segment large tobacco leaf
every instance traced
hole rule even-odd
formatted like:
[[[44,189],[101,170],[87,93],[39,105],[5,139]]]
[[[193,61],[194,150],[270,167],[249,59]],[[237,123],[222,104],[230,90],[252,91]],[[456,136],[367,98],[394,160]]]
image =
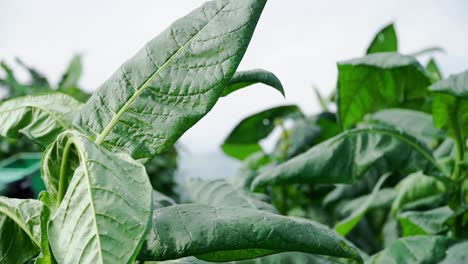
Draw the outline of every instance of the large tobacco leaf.
[[[376,53],[360,58],[338,63],[339,76],[338,77],[338,113],[341,125],[343,129],[349,129],[362,119],[366,114],[375,112],[382,109],[389,108],[396,108],[425,109],[426,101],[428,93],[427,88],[430,84],[431,79],[426,71],[415,58],[394,53]]]
[[[393,23],[391,23],[380,30],[376,35],[369,46],[366,53],[369,54],[373,53],[386,52],[394,52],[398,51],[398,38]]]
[[[286,134],[277,141],[275,148],[273,152],[275,156],[286,160],[306,151],[311,147],[336,135],[340,132],[337,124],[335,115],[328,112],[324,112],[318,115],[296,120],[291,128],[284,132]]]
[[[369,264],[410,263],[439,263],[446,258],[448,252],[446,253],[447,249],[454,244],[453,240],[447,237],[437,236],[415,236],[413,237],[408,237],[399,239],[392,243],[391,245],[375,255],[365,263]],[[455,249],[451,251],[451,254],[455,254],[459,249],[454,247]],[[462,263],[460,262],[450,262],[449,258],[446,263]]]
[[[327,257],[309,254],[296,252],[286,252],[252,259],[236,261],[222,262],[220,263],[231,264],[281,264],[285,263],[304,264],[341,264],[346,263],[341,261]],[[194,257],[186,257],[188,258],[158,262],[160,264],[208,264],[213,262],[208,262],[198,259]]]
[[[396,188],[397,194],[394,201],[392,205],[392,212],[395,213],[402,209],[405,205],[419,200],[426,199],[429,197],[440,196],[438,195],[442,194],[447,191],[447,186],[448,182],[441,181],[437,178],[425,175],[421,172],[417,172],[409,175],[398,184]]]
[[[71,127],[73,116],[81,107],[81,103],[69,96],[62,94],[56,93],[54,94],[48,94],[44,95],[20,97],[8,100],[0,104],[0,135],[6,137],[17,138],[23,135],[44,147],[54,141],[58,134]]]
[[[29,200],[11,199],[4,197],[0,197],[0,242],[0,263],[22,264],[28,261],[41,252],[41,222],[40,218],[42,207],[42,203],[35,200]]]
[[[251,115],[239,122],[224,141],[221,147],[226,154],[232,157],[240,159],[244,159],[250,155],[260,150],[259,141],[267,137],[274,129],[276,125],[274,120],[293,118],[303,115],[301,111],[296,105],[286,105],[272,108]]]
[[[401,131],[388,128],[371,127],[350,130],[342,133],[320,144],[313,147],[308,151],[262,173],[256,177],[251,186],[253,190],[269,185],[276,185],[298,183],[352,183],[359,179],[373,166],[378,162],[382,162],[388,165],[388,170],[408,173],[423,170],[428,172],[441,173],[430,149],[415,138]]]
[[[240,71],[235,73],[229,82],[227,87],[223,91],[222,96],[226,96],[238,90],[249,86],[258,83],[262,83],[271,87],[277,90],[284,96],[285,96],[284,90],[280,80],[279,81],[278,77],[271,72],[261,69],[254,69],[256,70]]]
[[[218,208],[206,205],[191,204],[187,205],[176,205],[155,210],[153,217],[153,226],[141,251],[138,259],[149,261],[174,259],[189,256],[196,256],[201,259],[214,262],[248,259],[282,252],[295,251],[353,259],[360,262],[361,258],[357,250],[343,239],[323,225],[305,219],[286,217],[262,211],[243,208]]]
[[[440,130],[434,127],[432,116],[423,112],[406,109],[399,109],[396,108],[392,109],[387,109],[379,111],[371,115],[369,119],[374,122],[385,124],[400,129],[417,138],[429,146],[435,146],[439,141],[444,139],[444,133]]]
[[[244,159],[239,167],[236,172],[234,176],[228,178],[228,182],[232,184],[234,187],[244,189],[249,189],[250,185],[253,180],[259,173],[259,171],[263,169],[269,165],[272,161],[272,157],[262,151],[261,151],[251,154],[245,159]]]
[[[186,131],[205,115],[214,105],[233,76],[246,50],[266,1],[262,0],[215,0],[207,3],[174,23],[166,30],[148,43],[132,58],[125,63],[104,83],[98,89],[83,107],[75,122],[76,126],[98,144],[114,151],[127,152],[135,159],[148,158],[163,151],[170,146]]]
[[[409,211],[398,215],[398,219],[402,228],[402,236],[427,235],[437,235],[447,231],[448,227],[445,223],[450,217],[454,213],[448,206],[444,206],[432,210],[424,211]]]
[[[380,189],[385,181],[391,174],[386,174],[381,177],[375,186],[372,192],[362,204],[350,215],[336,224],[335,228],[336,232],[343,236],[346,236],[359,222],[364,216],[368,210],[370,206],[375,199]]]
[[[429,89],[434,92],[433,111],[434,124],[438,127],[447,131],[448,135],[463,143],[466,138],[468,133],[468,70],[459,74],[453,75],[430,86]]]
[[[277,210],[271,205],[257,198],[254,193],[250,193],[241,189],[235,187],[231,184],[223,180],[213,180],[209,181],[200,179],[190,179],[187,185],[187,189],[191,202],[218,207],[237,207],[255,209],[273,213],[277,213]]]
[[[57,175],[55,170],[49,170],[49,174],[43,175],[44,179],[57,178],[56,180],[47,180],[46,184],[52,200],[59,206],[54,211],[48,226],[49,241],[55,259],[60,263],[132,263],[150,224],[152,209],[152,188],[143,166],[125,154],[116,154],[105,149],[92,142],[86,137],[75,132],[65,132],[59,136],[58,141],[49,148],[50,152],[63,154],[63,158],[59,158],[61,168],[70,167],[74,174],[67,170],[59,170]],[[46,155],[42,163],[55,162],[54,155]],[[68,159],[78,159],[77,163],[70,163],[71,167],[64,163]],[[73,148],[75,155],[69,155]]]

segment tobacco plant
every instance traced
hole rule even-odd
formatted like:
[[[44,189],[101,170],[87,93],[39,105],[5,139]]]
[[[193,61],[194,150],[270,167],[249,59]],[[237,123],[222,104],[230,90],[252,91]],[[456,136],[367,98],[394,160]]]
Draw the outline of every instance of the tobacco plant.
[[[367,263],[466,263],[468,259],[468,178],[465,153],[468,130],[468,71],[443,78],[434,58],[424,67],[415,56],[439,50],[433,47],[410,55],[398,53],[398,39],[394,27],[391,23],[380,31],[369,46],[366,56],[338,63],[338,78],[336,91],[329,100],[319,96],[324,112],[317,115],[304,115],[296,105],[274,107],[247,117],[234,128],[221,146],[225,153],[242,161],[242,165],[236,175],[224,182],[242,189],[255,192],[271,200],[281,214],[308,218],[323,223],[354,243]],[[281,134],[273,150],[262,148],[260,142],[277,128]],[[336,108],[336,113],[329,110]]]
[[[236,72],[267,0],[216,0],[207,3],[174,23],[170,27],[148,43],[133,57],[126,62],[83,103],[70,96],[59,93],[19,97],[5,101],[0,106],[0,135],[12,138],[25,137],[46,148],[43,154],[41,172],[47,190],[40,194],[39,200],[23,200],[0,197],[0,263],[127,263],[170,260],[193,256],[197,258],[182,259],[176,262],[221,261],[238,261],[271,255],[251,261],[264,263],[333,262],[339,257],[362,263],[362,256],[354,245],[326,226],[304,218],[283,216],[271,205],[265,202],[266,196],[254,194],[228,185],[215,186],[193,181],[192,203],[175,204],[173,200],[153,190],[143,164],[153,157],[171,148],[180,136],[210,111],[219,98],[256,82],[266,83],[281,91],[282,85],[273,74],[263,70]],[[265,176],[255,178],[254,187],[264,186]]]

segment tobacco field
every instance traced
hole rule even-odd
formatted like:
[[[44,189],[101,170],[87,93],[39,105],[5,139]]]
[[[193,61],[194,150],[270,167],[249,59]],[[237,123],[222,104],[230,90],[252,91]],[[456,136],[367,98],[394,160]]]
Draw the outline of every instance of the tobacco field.
[[[25,197],[13,195],[23,185],[6,182],[9,190],[0,196],[0,263],[14,264],[91,263],[223,263],[244,264],[317,263],[322,264],[345,263],[429,263],[468,264],[468,158],[466,154],[468,130],[468,71],[444,77],[435,59],[423,63],[419,57],[437,52],[440,48],[429,48],[413,54],[399,53],[397,33],[392,23],[383,27],[362,54],[337,62],[338,76],[333,94],[325,96],[316,91],[323,111],[307,115],[295,104],[284,104],[252,114],[231,127],[220,147],[224,154],[242,163],[234,176],[221,179],[190,178],[181,183],[174,180],[178,159],[178,139],[208,113],[221,98],[260,83],[272,88],[269,92],[284,96],[288,89],[274,73],[263,69],[237,70],[257,28],[266,0],[212,0],[179,19],[140,49],[89,95],[77,85],[82,69],[80,56],[73,57],[56,88],[41,73],[18,60],[32,78],[28,83],[20,82],[8,64],[2,62],[0,84],[8,94],[0,103],[0,160],[19,152],[40,152],[41,191],[30,191]],[[262,148],[261,141],[272,136],[274,131],[279,131],[272,151]]]

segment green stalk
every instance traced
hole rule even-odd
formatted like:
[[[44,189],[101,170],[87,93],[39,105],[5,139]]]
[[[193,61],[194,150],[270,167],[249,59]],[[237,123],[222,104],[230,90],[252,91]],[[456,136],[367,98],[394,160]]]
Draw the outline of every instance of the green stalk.
[[[60,206],[61,201],[62,201],[66,191],[67,187],[66,185],[65,187],[66,181],[66,177],[65,173],[68,166],[69,153],[71,149],[72,143],[71,141],[68,141],[65,146],[63,155],[60,167],[59,182],[59,186],[57,198],[57,206]]]
[[[281,150],[281,162],[287,161],[286,160],[287,156],[287,152],[289,148],[289,144],[288,139],[289,134],[284,124],[283,120],[280,119],[275,122],[282,128],[281,138],[284,143]],[[281,212],[285,216],[288,210],[288,200],[287,202],[288,194],[288,186],[287,186],[282,185],[281,188],[282,205]]]
[[[455,199],[455,210],[460,207],[464,206],[464,198],[462,185],[465,180],[465,174],[462,170],[462,164],[464,160],[465,144],[465,138],[461,129],[459,125],[459,119],[457,114],[453,122],[456,151],[455,161],[455,165],[451,176],[453,180],[457,183],[454,191]],[[453,230],[453,236],[457,238],[462,237],[463,221],[463,215],[458,215],[455,219]],[[455,106],[455,113],[458,113],[459,104],[459,100],[457,100]]]

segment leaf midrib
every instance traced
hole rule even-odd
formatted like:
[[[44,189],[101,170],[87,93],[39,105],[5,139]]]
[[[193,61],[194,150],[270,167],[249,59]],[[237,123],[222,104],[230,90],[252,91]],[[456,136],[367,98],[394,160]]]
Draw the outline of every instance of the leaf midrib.
[[[113,117],[107,125],[103,130],[97,137],[95,141],[96,144],[99,145],[103,143],[105,139],[120,119],[121,117],[133,103],[145,90],[148,86],[159,74],[163,70],[174,60],[177,55],[187,47],[200,32],[204,30],[209,23],[223,10],[229,5],[229,2],[221,8],[215,14],[212,18],[208,19],[207,23],[190,38],[184,45],[180,46],[178,50],[159,68],[139,87],[138,87],[136,91],[132,96],[119,110]],[[147,56],[150,57],[149,53]]]

